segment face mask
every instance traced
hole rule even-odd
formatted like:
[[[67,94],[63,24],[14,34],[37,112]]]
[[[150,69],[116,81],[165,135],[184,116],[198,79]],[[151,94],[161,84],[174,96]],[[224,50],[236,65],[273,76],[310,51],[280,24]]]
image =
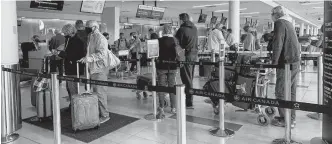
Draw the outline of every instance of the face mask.
[[[92,32],[92,28],[88,27],[85,27],[85,30],[87,34],[90,34]]]
[[[136,37],[138,36],[133,36],[134,39],[138,38]]]

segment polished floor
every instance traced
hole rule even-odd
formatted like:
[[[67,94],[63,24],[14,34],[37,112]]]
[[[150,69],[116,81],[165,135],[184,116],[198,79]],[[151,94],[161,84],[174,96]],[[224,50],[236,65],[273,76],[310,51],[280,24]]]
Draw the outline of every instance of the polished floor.
[[[108,109],[112,112],[134,117],[141,119],[118,130],[91,142],[91,144],[176,144],[177,137],[176,128],[176,120],[168,117],[173,116],[167,113],[167,118],[160,122],[146,121],[143,116],[152,112],[152,100],[151,96],[148,100],[137,100],[135,93],[130,90],[113,88],[109,88],[108,99]],[[284,137],[284,128],[275,127],[271,125],[267,126],[259,126],[256,121],[257,115],[249,112],[245,113],[235,112],[238,108],[227,104],[226,109],[225,118],[226,122],[237,124],[242,126],[232,138],[221,138],[210,135],[208,131],[211,126],[187,122],[187,144],[221,144],[224,142],[228,144],[270,144],[273,139]],[[292,136],[294,140],[302,142],[304,144],[309,144],[312,138],[321,136],[321,121],[311,119],[306,116],[309,112],[297,111],[297,123],[296,128],[292,130]],[[300,75],[297,99],[302,102],[317,103],[317,77],[316,68],[312,66],[306,66]],[[18,131],[20,138],[13,143],[18,144],[49,144],[53,143],[53,132],[45,129],[43,129],[23,122],[23,128]],[[205,98],[196,96],[194,99],[195,110],[186,110],[187,115],[212,120],[218,120],[219,116],[215,116],[210,105],[204,102]],[[36,111],[30,102],[30,87],[26,85],[21,87],[22,99],[22,115],[23,119],[37,115]],[[66,136],[62,136],[62,144],[79,144],[84,143]],[[196,76],[195,81],[195,88],[201,89],[206,81]],[[60,97],[68,96],[65,89],[65,83],[62,83],[60,91]],[[274,84],[269,85],[269,97],[274,99]],[[123,82],[134,83],[135,79],[127,79],[123,80],[115,79],[108,79],[111,81],[119,81]],[[66,98],[61,98],[61,108],[68,107],[68,102],[66,102]],[[273,76],[271,76],[271,83],[275,82]],[[170,112],[169,108],[166,112]],[[179,83],[180,78],[178,78]]]

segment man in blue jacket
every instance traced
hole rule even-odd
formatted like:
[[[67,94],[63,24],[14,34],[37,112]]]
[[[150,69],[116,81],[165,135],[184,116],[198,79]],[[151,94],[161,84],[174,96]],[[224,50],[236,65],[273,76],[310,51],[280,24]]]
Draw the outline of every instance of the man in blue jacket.
[[[284,86],[285,74],[285,64],[290,64],[291,72],[291,101],[296,101],[296,97],[297,77],[300,70],[300,45],[298,41],[297,35],[292,23],[292,19],[288,15],[285,10],[282,6],[278,6],[274,8],[273,7],[271,16],[274,23],[274,34],[272,42],[272,52],[273,50],[272,59],[272,64],[281,66],[276,71],[276,81],[275,94],[277,99],[285,99],[284,90],[285,84]],[[278,111],[280,116],[275,118],[272,122],[272,125],[283,127],[285,126],[285,109],[279,107]],[[296,117],[295,110],[291,110],[291,127],[293,128],[295,125],[295,121]]]
[[[195,25],[190,21],[190,17],[187,13],[183,13],[179,15],[181,26],[179,29],[176,34],[176,38],[178,39],[180,45],[184,50],[185,48],[185,53],[186,61],[196,61],[198,56],[198,38],[197,29]],[[194,67],[196,67],[193,65],[184,65],[180,70],[180,74],[183,84],[185,84],[186,88],[186,89],[193,88]],[[186,96],[186,105],[188,109],[193,109],[193,96],[188,94]]]

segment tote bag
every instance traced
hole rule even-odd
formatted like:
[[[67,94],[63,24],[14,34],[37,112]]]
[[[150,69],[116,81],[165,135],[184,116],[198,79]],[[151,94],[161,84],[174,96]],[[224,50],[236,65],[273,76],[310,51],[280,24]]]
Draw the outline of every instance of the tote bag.
[[[112,51],[108,50],[108,63],[109,65],[108,66],[112,69],[116,67],[120,64],[120,59],[113,54]]]

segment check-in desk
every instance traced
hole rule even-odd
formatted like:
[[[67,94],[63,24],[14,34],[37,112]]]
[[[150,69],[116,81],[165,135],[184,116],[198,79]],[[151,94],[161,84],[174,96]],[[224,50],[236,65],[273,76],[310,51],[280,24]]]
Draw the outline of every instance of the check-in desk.
[[[36,69],[41,70],[42,66],[43,63],[42,63],[45,56],[46,55],[51,53],[48,48],[46,43],[41,43],[39,44],[41,48],[41,49],[37,51],[30,51],[29,54],[29,69]]]

